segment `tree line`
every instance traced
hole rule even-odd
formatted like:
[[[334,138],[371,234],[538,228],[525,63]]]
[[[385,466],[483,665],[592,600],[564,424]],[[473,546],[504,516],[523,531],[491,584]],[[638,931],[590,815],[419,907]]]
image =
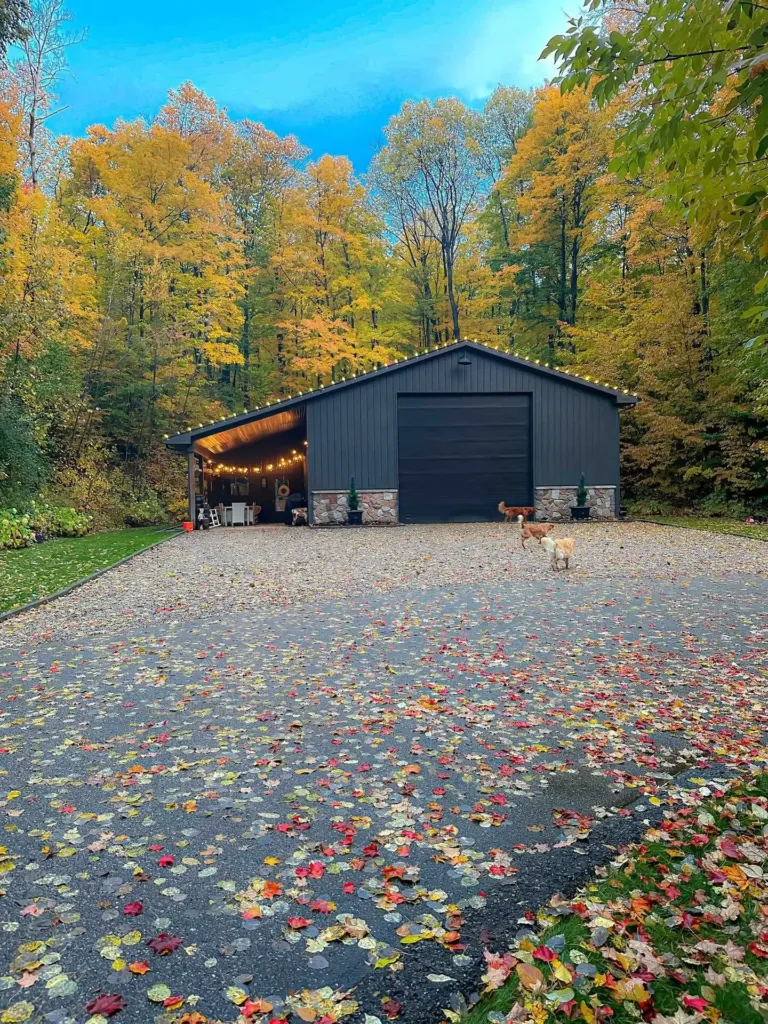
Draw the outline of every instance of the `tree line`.
[[[758,123],[765,116],[754,68],[739,68],[716,54],[681,59],[690,40],[668,36],[656,65],[644,9],[594,0],[592,20],[576,21],[550,44],[565,74],[564,82],[530,90],[500,85],[480,110],[452,98],[407,102],[384,128],[384,142],[364,175],[345,156],[314,156],[295,138],[230,114],[189,82],[172,91],[154,117],[90,127],[81,138],[55,135],[56,88],[77,35],[62,0],[32,0],[32,5],[0,3],[0,36],[11,45],[3,72],[0,106],[0,506],[21,505],[40,494],[88,512],[102,525],[120,521],[127,503],[143,502],[152,510],[183,507],[181,470],[162,446],[163,435],[320,385],[456,338],[470,337],[636,391],[643,402],[623,420],[623,456],[626,493],[644,507],[695,506],[714,511],[758,511],[767,504],[768,392],[764,338],[748,318],[765,319],[758,292],[765,273],[761,181],[765,170]],[[729,15],[745,39],[766,24],[761,13],[736,4]],[[702,14],[738,48],[745,44],[714,0],[706,2]],[[662,0],[672,26],[680,0]],[[682,99],[701,85],[688,117]]]

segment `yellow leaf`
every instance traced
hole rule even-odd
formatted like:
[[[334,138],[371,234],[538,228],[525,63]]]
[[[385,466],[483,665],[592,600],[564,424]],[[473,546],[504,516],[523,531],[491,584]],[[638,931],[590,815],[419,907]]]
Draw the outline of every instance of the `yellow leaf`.
[[[0,1017],[0,1021],[4,1024],[19,1024],[29,1019],[34,1011],[34,1005],[26,1001],[22,1001],[14,1004],[7,1008]]]
[[[553,974],[558,980],[566,983],[570,983],[573,977],[572,973],[562,963],[558,963],[555,967],[553,964]]]
[[[592,1009],[583,1000],[580,1004],[580,1010],[586,1024],[596,1024],[596,1016]]]

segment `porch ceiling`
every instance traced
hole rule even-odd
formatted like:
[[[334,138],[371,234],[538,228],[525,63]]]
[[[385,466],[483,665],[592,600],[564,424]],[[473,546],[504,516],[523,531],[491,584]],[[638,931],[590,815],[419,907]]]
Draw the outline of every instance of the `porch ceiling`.
[[[229,451],[261,441],[273,435],[297,428],[303,421],[303,407],[293,407],[263,418],[246,422],[218,432],[210,434],[195,441],[194,448],[197,453],[209,457],[220,455]]]

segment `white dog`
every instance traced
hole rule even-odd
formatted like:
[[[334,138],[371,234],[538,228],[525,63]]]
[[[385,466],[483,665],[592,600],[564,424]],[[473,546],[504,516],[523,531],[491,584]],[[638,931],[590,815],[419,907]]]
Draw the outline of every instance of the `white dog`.
[[[566,571],[569,566],[569,560],[573,554],[575,543],[574,538],[554,538],[546,536],[542,538],[542,543],[551,557],[551,562],[553,570],[557,571],[559,567],[558,562],[563,560]]]

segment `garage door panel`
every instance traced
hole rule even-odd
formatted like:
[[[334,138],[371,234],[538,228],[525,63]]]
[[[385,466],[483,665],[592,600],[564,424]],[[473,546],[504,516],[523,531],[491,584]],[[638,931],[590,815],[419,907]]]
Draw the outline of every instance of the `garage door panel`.
[[[457,394],[453,395],[401,395],[398,404],[399,444],[399,495],[401,520],[407,522],[496,520],[498,502],[503,499],[510,504],[529,504],[531,500],[530,435],[530,395],[485,395]]]

